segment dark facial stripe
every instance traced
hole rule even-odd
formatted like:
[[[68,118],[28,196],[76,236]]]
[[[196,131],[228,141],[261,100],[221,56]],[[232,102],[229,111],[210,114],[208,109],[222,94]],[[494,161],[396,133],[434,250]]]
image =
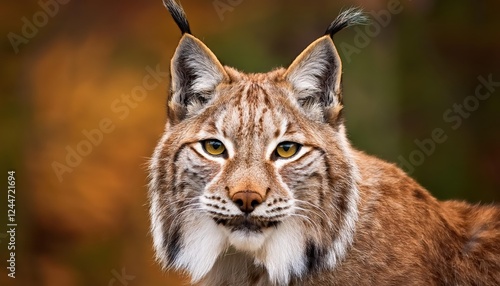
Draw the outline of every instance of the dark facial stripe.
[[[325,248],[318,245],[313,242],[314,241],[309,240],[306,245],[305,254],[307,262],[306,264],[309,272],[313,272],[318,271],[323,267],[325,258],[327,254],[327,252]]]
[[[315,164],[318,160],[323,159],[321,155],[321,153],[315,160],[311,160],[311,159],[310,156],[314,154],[315,149],[311,149],[305,153],[299,158],[294,161],[293,163],[295,167],[294,168],[297,172],[302,174],[303,172],[304,171],[308,169],[312,164]],[[312,161],[304,165],[303,166],[305,160],[310,160]]]
[[[179,224],[176,224],[172,226],[171,230],[170,235],[166,235],[164,239],[164,247],[166,250],[169,264],[173,264],[175,261],[180,251],[181,247],[181,228]]]
[[[325,158],[324,162],[326,169],[326,177],[328,181],[328,189],[339,193],[334,193],[334,196],[331,197],[330,200],[334,205],[336,205],[339,211],[339,215],[343,216],[347,211],[348,207],[348,203],[347,198],[349,197],[350,187],[345,181],[336,180],[338,181],[334,183],[335,176],[332,172],[332,168],[328,160]],[[322,151],[324,156],[326,157],[326,152]]]
[[[328,181],[328,188],[330,188],[335,185],[334,184],[333,179],[331,175],[331,167],[328,161],[328,159],[326,155],[328,153],[322,149],[318,148],[315,150],[318,150],[321,154],[322,158],[324,158],[323,163],[324,161],[326,172],[326,177]]]
[[[177,169],[176,167],[178,159],[179,156],[182,151],[187,145],[186,144],[182,144],[176,152],[173,157],[172,166],[172,174],[176,174],[177,173]],[[172,185],[174,188],[177,184],[176,179],[176,175],[172,176]],[[166,180],[166,177],[164,176],[163,175],[162,180]]]

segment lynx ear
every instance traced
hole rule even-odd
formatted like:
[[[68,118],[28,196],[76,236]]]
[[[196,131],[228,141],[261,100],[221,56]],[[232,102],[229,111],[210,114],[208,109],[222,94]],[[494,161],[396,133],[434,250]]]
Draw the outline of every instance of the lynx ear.
[[[287,70],[284,75],[286,80],[290,82],[297,100],[311,119],[324,122],[335,123],[342,108],[341,81],[341,74],[342,70],[340,58],[330,36],[326,35],[318,39],[311,44],[295,59]]]
[[[222,65],[208,47],[195,37],[187,33],[183,35],[171,61],[171,92],[168,104],[168,116],[172,125],[199,111],[215,96],[215,90],[218,85],[229,78]]]

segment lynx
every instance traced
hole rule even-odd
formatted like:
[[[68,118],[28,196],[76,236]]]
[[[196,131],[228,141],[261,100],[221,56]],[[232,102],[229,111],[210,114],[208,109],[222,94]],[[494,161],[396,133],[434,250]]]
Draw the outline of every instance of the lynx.
[[[354,9],[345,10],[329,25],[325,35],[314,41],[286,68],[279,68],[267,73],[247,74],[221,64],[213,53],[198,39],[192,35],[186,16],[180,5],[172,0],[164,0],[165,4],[182,32],[182,36],[171,61],[171,81],[165,129],[151,159],[149,193],[152,238],[157,259],[164,268],[182,271],[190,276],[192,285],[232,285],[500,285],[500,208],[496,206],[478,206],[456,201],[440,202],[396,166],[356,150],[348,141],[344,124],[341,82],[342,64],[332,38],[340,30],[364,20],[362,11]]]

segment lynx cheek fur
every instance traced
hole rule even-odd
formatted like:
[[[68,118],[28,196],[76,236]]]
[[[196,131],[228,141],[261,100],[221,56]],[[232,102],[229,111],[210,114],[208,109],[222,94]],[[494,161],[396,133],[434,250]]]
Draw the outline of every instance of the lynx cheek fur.
[[[316,40],[299,55],[287,69],[280,68],[265,74],[246,74],[220,64],[214,54],[199,40],[192,36],[183,9],[172,0],[164,0],[165,4],[183,33],[171,63],[171,90],[168,101],[165,132],[155,150],[150,166],[151,181],[149,187],[151,230],[157,259],[164,267],[183,271],[191,276],[193,284],[204,285],[456,285],[500,285],[500,209],[493,206],[474,206],[459,202],[439,202],[417,183],[395,166],[355,150],[347,140],[342,117],[341,61],[331,38],[337,31],[364,19],[358,10],[346,10],[328,27],[326,35]]]

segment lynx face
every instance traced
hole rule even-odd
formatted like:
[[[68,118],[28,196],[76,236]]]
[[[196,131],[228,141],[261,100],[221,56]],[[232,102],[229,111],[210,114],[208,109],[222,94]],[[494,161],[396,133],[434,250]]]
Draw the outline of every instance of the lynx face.
[[[232,68],[223,66],[203,43],[186,32],[181,39],[171,63],[172,77],[165,132],[154,153],[150,169],[151,176],[150,191],[152,230],[157,256],[164,266],[187,271],[195,282],[205,277],[212,269],[224,264],[226,256],[237,255],[255,267],[265,269],[267,278],[274,283],[283,284],[310,271],[331,268],[342,258],[351,243],[357,218],[358,191],[356,187],[357,170],[352,161],[350,147],[347,141],[341,116],[342,104],[340,84],[341,63],[331,37],[327,35],[314,42],[286,69],[280,69],[264,74],[244,74]],[[344,26],[360,14],[354,13],[341,21]],[[179,9],[174,2],[167,2],[171,9]],[[331,31],[341,29],[334,25]]]
[[[254,251],[259,249],[270,234],[279,227],[280,223],[294,216],[307,223],[308,216],[314,215],[322,217],[318,210],[309,210],[311,206],[318,205],[324,198],[328,185],[342,182],[342,178],[329,182],[329,168],[346,168],[346,161],[342,157],[327,153],[333,147],[341,152],[342,140],[329,140],[322,137],[338,137],[335,130],[310,121],[302,116],[299,105],[287,96],[293,92],[284,86],[278,88],[274,79],[270,80],[263,76],[239,76],[232,84],[220,90],[219,98],[207,109],[189,123],[194,126],[185,137],[170,146],[168,138],[162,150],[164,154],[176,148],[176,161],[172,163],[176,166],[173,176],[179,181],[173,183],[179,187],[171,191],[184,192],[192,201],[186,201],[186,212],[199,212],[209,217],[228,238],[231,245],[240,250]],[[181,132],[187,132],[183,124],[172,128],[180,127]],[[335,166],[329,166],[329,157],[335,162]],[[315,216],[310,221],[319,219]]]
[[[349,162],[348,149],[343,128],[338,118],[326,123],[323,102],[313,103],[301,99],[309,90],[299,91],[288,75],[292,72],[317,72],[307,69],[307,63],[296,63],[291,68],[307,70],[299,71],[280,69],[267,74],[246,75],[227,67],[215,66],[228,79],[209,91],[205,90],[198,102],[187,106],[186,118],[173,118],[156,150],[152,165],[152,216],[156,223],[154,231],[155,244],[165,264],[191,268],[201,277],[224,251],[231,247],[239,251],[252,253],[256,263],[270,263],[269,267],[285,279],[290,270],[299,274],[308,268],[306,248],[323,249],[325,266],[335,264],[350,241],[356,216],[356,190],[352,188],[355,171]],[[333,48],[330,38],[324,38],[305,53],[319,52],[315,49]],[[181,48],[185,42],[205,48],[194,38],[186,34],[181,41]],[[191,263],[191,255],[200,255],[200,263],[206,264],[203,270]],[[201,257],[206,248],[212,248],[207,257]],[[194,69],[198,69],[216,63],[204,63]],[[285,253],[286,257],[276,257],[276,251]],[[338,252],[327,252],[337,244]],[[306,55],[301,56],[298,61],[309,60]],[[295,249],[304,249],[298,256]],[[326,241],[332,245],[322,245]],[[186,52],[180,49],[176,53]],[[302,83],[312,85],[320,83]]]

